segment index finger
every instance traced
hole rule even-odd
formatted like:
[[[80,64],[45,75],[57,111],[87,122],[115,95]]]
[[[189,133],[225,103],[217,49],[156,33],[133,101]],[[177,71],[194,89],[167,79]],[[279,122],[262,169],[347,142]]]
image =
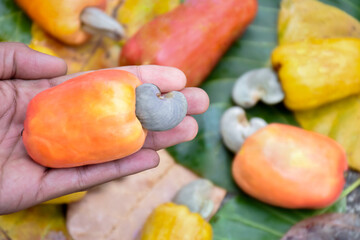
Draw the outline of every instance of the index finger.
[[[185,87],[186,83],[186,78],[184,73],[180,70],[176,68],[172,67],[153,65],[143,65],[139,66],[128,66],[113,68],[111,69],[116,69],[123,70],[127,71],[135,75],[144,83],[152,83],[159,87],[162,92],[177,91],[181,90]],[[49,81],[53,86],[57,85],[77,76],[84,74],[85,72],[81,73],[77,73],[51,79]]]
[[[66,74],[67,68],[65,61],[59,58],[39,52],[29,48],[29,47],[22,43],[10,42],[0,42],[0,80],[19,79],[27,80],[31,80],[55,77],[60,76]]]

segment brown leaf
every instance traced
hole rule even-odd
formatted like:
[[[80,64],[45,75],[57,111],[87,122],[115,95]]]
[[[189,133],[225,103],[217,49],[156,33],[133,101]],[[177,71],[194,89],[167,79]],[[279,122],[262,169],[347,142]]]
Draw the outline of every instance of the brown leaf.
[[[175,163],[173,159],[164,151],[159,151],[161,162],[158,167],[147,171],[105,184],[97,188],[90,190],[84,198],[78,202],[68,205],[67,222],[68,229],[73,238],[77,240],[84,239],[124,239],[129,240],[136,239],[145,221],[155,207],[163,203],[171,201],[180,188],[198,177],[187,169]],[[215,187],[212,193],[212,198],[215,203],[215,208],[212,214],[216,212],[219,207],[221,202],[225,195],[225,190]]]
[[[342,214],[338,213],[336,214],[328,214],[322,215],[307,219],[293,226],[290,230],[281,240],[353,240],[360,239],[360,216],[353,214]]]

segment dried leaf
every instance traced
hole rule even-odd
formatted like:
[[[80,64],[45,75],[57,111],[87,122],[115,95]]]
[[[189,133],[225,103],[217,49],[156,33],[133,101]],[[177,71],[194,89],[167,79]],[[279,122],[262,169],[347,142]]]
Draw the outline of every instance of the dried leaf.
[[[188,170],[175,163],[173,159],[164,151],[160,152],[161,161],[158,167],[141,173],[124,178],[120,180],[111,182],[89,191],[81,201],[68,205],[67,222],[68,229],[73,238],[78,240],[85,239],[124,239],[129,240],[136,239],[145,221],[155,207],[163,203],[171,201],[180,188],[198,177]],[[216,212],[219,207],[221,202],[225,195],[225,190],[216,187],[212,192],[212,198],[215,206],[212,215]]]
[[[293,226],[289,231],[281,240],[306,240],[310,239],[317,240],[351,240],[360,239],[360,216],[353,214],[327,214],[314,217],[305,220]]]

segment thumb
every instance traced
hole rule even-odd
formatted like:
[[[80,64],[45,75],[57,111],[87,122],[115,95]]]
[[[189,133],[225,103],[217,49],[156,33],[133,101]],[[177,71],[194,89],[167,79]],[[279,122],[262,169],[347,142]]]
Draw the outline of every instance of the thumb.
[[[0,80],[15,79],[32,79],[51,78],[59,76],[66,74],[67,68],[65,61],[59,58],[41,53],[31,49],[24,44],[20,43],[0,42]]]

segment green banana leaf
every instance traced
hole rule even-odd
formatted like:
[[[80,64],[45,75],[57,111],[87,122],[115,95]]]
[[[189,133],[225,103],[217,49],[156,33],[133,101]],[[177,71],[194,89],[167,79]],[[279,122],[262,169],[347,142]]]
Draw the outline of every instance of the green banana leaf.
[[[238,196],[228,201],[211,220],[212,228],[213,226],[214,236],[213,240],[251,240],[278,240],[296,223],[319,213],[319,210],[294,210],[272,207],[246,196]],[[345,212],[345,198],[344,198],[330,208],[322,212]]]
[[[238,191],[231,177],[231,163],[234,155],[228,151],[223,144],[219,130],[219,123],[221,116],[225,110],[234,105],[231,99],[231,92],[234,82],[239,76],[247,71],[257,68],[265,67],[270,65],[269,58],[272,51],[277,46],[277,19],[280,1],[278,0],[260,0],[256,19],[249,27],[243,36],[237,40],[221,60],[205,82],[201,87],[207,92],[210,98],[210,108],[206,113],[195,117],[199,124],[199,132],[197,136],[193,141],[181,144],[168,149],[171,155],[181,164],[189,168],[201,176],[210,179],[216,184],[232,192]],[[263,104],[259,104],[246,112],[249,118],[256,116],[263,118],[268,122],[276,122],[297,125],[296,121],[293,115],[281,105],[269,106]]]
[[[279,239],[296,223],[310,217],[326,213],[339,212],[346,212],[347,208],[346,203],[346,197],[360,185],[360,179],[358,179],[345,189],[337,201],[332,205],[323,209],[311,210],[293,210],[275,207],[268,205],[243,194],[236,196],[234,196],[224,204],[210,222],[212,225],[214,233],[214,240],[229,240],[233,239],[240,240],[275,240]]]
[[[14,0],[0,0],[0,41],[18,42],[22,42],[28,44],[31,40],[31,21],[25,14],[14,2]]]

